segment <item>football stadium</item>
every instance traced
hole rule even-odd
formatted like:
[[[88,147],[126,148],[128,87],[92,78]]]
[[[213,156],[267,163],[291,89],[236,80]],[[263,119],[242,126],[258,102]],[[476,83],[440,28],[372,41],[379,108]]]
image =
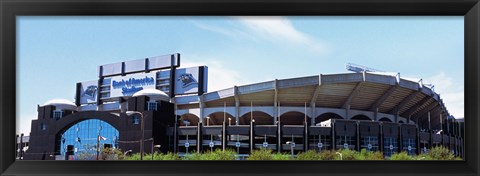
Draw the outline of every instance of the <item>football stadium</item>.
[[[309,150],[317,151],[346,149],[355,150],[380,151],[387,157],[395,153],[406,152],[410,155],[428,153],[431,148],[437,146],[444,146],[460,157],[464,156],[464,123],[450,115],[439,94],[434,91],[433,85],[423,83],[423,79],[405,78],[398,73],[388,73],[353,64],[346,64],[348,72],[335,74],[323,74],[240,85],[221,90],[208,92],[208,66],[202,66],[184,68],[180,67],[180,53],[108,64],[98,66],[98,79],[76,83],[75,100],[53,99],[38,106],[38,118],[32,121],[31,132],[28,136],[18,136],[17,157],[27,160],[77,160],[82,154],[91,153],[98,158],[101,148],[115,148],[127,153],[135,153],[172,152],[184,155],[188,153],[230,149],[236,151],[239,156],[248,156],[253,150],[267,148],[279,152],[291,152],[295,154]]]

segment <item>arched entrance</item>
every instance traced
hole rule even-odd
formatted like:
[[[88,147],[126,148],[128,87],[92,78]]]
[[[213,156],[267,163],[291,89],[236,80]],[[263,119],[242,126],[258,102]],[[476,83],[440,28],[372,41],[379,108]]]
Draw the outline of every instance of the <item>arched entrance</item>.
[[[392,122],[389,118],[385,117],[383,117],[378,120],[379,121],[388,122]]]
[[[293,111],[285,113],[280,116],[280,120],[283,125],[303,125],[306,117],[307,124],[310,125],[311,122],[310,117],[306,116],[305,115],[304,113]]]
[[[335,113],[325,113],[323,114],[322,114],[316,117],[315,120],[315,124],[331,119],[344,119],[341,116]]]
[[[80,121],[67,128],[56,135],[56,149],[62,156],[66,156],[66,159],[73,160],[92,160],[96,159],[97,150],[101,150],[104,148],[118,148],[119,136],[119,131],[114,127],[108,123],[102,120],[96,119],[89,119],[87,120]]]
[[[205,125],[209,124],[210,125],[222,125],[222,122],[224,121],[224,117],[228,126],[229,122],[232,124],[235,124],[235,120],[234,116],[228,113],[220,112],[215,112],[208,115],[207,114],[207,118],[203,119]],[[230,117],[230,122],[229,120]]]
[[[360,115],[353,116],[351,119],[352,120],[366,120],[370,121],[373,120],[368,117],[368,116],[360,114]]]
[[[273,125],[273,117],[272,117],[268,114],[264,112],[258,111],[253,111],[253,115],[251,112],[247,113],[240,117],[239,122],[240,125],[249,125],[251,120],[252,114],[256,125]]]
[[[197,126],[197,125],[199,122],[199,117],[193,114],[185,114],[180,117],[180,126]]]

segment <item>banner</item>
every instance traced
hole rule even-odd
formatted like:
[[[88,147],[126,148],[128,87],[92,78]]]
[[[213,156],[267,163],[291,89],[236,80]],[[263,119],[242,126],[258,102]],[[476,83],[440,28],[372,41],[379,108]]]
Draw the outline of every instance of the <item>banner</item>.
[[[207,67],[191,67],[189,68],[185,68],[177,69],[175,72],[175,77],[173,81],[175,81],[175,92],[173,92],[177,95],[186,94],[191,94],[198,93],[199,90],[205,90],[206,85],[206,79],[205,79],[207,72],[206,74]],[[203,72],[203,78],[201,74],[201,72]]]
[[[85,82],[81,82],[80,93],[80,104],[83,104],[96,103],[97,98],[99,89],[98,88],[98,82],[96,81],[87,81]]]

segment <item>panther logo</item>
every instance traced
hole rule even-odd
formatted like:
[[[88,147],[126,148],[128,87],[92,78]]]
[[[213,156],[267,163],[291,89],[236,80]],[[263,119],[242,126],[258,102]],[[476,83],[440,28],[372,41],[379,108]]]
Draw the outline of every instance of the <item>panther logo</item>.
[[[181,81],[182,83],[182,88],[184,88],[194,84],[198,84],[196,80],[194,79],[193,75],[189,73],[184,73],[186,74],[181,74],[177,79],[177,81]]]
[[[85,96],[86,95],[90,97],[95,98],[97,90],[98,89],[97,86],[93,85],[90,86],[89,85],[85,91],[84,91],[82,96]]]

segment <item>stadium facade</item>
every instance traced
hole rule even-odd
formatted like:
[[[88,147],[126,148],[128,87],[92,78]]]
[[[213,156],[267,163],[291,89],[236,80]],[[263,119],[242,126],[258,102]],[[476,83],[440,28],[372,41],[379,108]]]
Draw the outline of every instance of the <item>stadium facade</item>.
[[[450,115],[440,96],[420,80],[403,78],[398,74],[389,74],[365,70],[352,73],[327,74],[287,79],[281,79],[233,87],[219,91],[207,92],[208,70],[206,66],[180,68],[180,53],[98,66],[98,80],[77,83],[74,103],[67,100],[54,99],[38,107],[38,118],[32,121],[28,150],[21,152],[22,158],[35,160],[78,159],[88,153],[98,156],[99,149],[108,147],[119,148],[125,152],[141,152],[150,153],[156,151],[166,152],[187,153],[230,148],[235,150],[241,155],[248,155],[253,149],[268,148],[280,152],[299,152],[309,150],[351,149],[356,150],[382,151],[386,157],[403,150],[412,155],[428,152],[433,146],[443,145],[449,148],[458,156],[463,156],[463,125]]]

